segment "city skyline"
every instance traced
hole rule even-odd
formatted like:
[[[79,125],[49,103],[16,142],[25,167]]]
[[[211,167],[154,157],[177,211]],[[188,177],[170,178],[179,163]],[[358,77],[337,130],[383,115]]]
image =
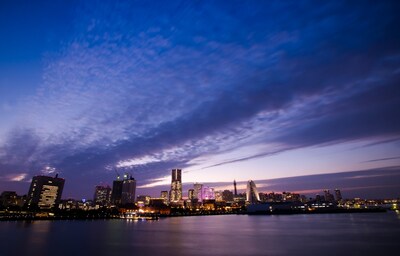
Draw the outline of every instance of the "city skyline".
[[[15,3],[11,2],[1,3],[0,14],[0,120],[0,190],[17,191],[19,195],[28,193],[28,185],[34,175],[59,175],[66,179],[63,195],[74,198],[91,198],[95,187],[101,183],[111,185],[116,176],[115,170],[132,175],[136,180],[131,182],[139,193],[157,195],[171,186],[171,169],[180,168],[184,177],[180,184],[185,194],[189,185],[198,182],[216,188],[224,188],[236,180],[240,191],[244,191],[247,180],[254,180],[259,191],[286,190],[290,191],[334,189],[339,186],[344,194],[399,196],[400,178],[400,32],[397,28],[400,5],[397,1],[353,2],[338,1],[322,3],[309,1],[295,2],[246,1],[242,3],[165,1],[138,4],[123,0],[117,4],[105,1],[96,5],[86,2],[48,1]]]

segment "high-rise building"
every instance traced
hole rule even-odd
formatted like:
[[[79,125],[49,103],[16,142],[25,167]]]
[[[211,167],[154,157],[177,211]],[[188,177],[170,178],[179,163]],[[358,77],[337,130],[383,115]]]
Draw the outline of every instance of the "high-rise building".
[[[236,198],[237,194],[237,186],[236,181],[235,179],[233,185],[234,183],[234,195]]]
[[[121,204],[131,204],[135,203],[136,184],[136,180],[131,176],[129,176],[129,179],[127,173],[126,175],[125,173],[123,182],[122,187]]]
[[[160,198],[162,198],[164,200],[164,204],[167,204],[168,202],[168,191],[161,191]]]
[[[108,186],[99,185],[95,187],[94,199],[94,203],[100,205],[104,206],[109,204],[111,200],[111,188]]]
[[[222,199],[227,202],[231,202],[235,199],[234,198],[232,191],[228,190],[224,190],[222,193]]]
[[[194,189],[189,189],[188,192],[188,199],[191,200],[195,199]]]
[[[337,202],[341,202],[342,201],[342,197],[341,192],[339,189],[335,189],[336,200]]]
[[[202,194],[201,201],[208,200],[216,199],[215,198],[214,188],[209,187],[205,186],[203,186],[202,189]]]
[[[181,200],[182,198],[182,170],[180,169],[172,169],[171,189],[170,192],[170,202],[177,202]]]
[[[202,200],[202,192],[203,184],[196,183],[193,185],[194,189],[194,199],[198,199],[199,202],[203,201]]]
[[[221,191],[215,191],[214,193],[215,197],[215,201],[217,202],[221,202],[224,201],[223,198],[223,192]]]
[[[332,202],[334,202],[335,201],[334,197],[330,192],[329,190],[324,190],[325,201]]]
[[[58,178],[58,174],[54,177],[44,176],[38,175],[40,176],[33,176],[32,180],[28,194],[27,205],[30,208],[51,209],[55,207],[60,202],[65,181],[64,179]]]
[[[259,194],[255,184],[254,181],[250,180],[249,180],[247,184],[246,195],[246,201],[247,201],[251,204],[253,204],[259,202],[260,200]]]
[[[121,204],[122,190],[123,184],[123,180],[121,180],[119,175],[118,175],[116,180],[113,181],[113,184],[111,196],[111,203],[115,205],[119,205]]]
[[[1,195],[0,196],[0,205],[5,206],[12,206],[17,205],[17,198],[18,196],[16,192],[14,191],[3,191]]]

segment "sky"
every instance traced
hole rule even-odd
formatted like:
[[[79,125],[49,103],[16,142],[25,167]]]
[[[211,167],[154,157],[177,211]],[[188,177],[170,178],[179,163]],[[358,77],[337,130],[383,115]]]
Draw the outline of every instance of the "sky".
[[[129,173],[138,181],[138,194],[145,193],[157,196],[160,190],[169,190],[171,168],[183,168],[183,181],[187,187],[196,182],[222,187],[236,179],[240,184],[251,179],[264,191],[294,190],[314,193],[317,189],[342,187],[363,196],[371,196],[371,188],[375,188],[376,196],[400,197],[400,42],[400,3],[395,1],[1,1],[0,9],[0,191],[12,190],[25,194],[34,175],[58,175],[66,180],[63,197],[90,198],[97,184],[111,184],[117,174]],[[315,186],[292,186],[299,180],[313,179]],[[356,176],[355,171],[368,174]]]

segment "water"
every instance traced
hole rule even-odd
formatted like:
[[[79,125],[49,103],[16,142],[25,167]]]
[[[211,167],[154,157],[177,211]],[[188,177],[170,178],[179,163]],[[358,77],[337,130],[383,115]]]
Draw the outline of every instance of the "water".
[[[332,214],[258,216],[236,215],[205,216],[166,218],[150,222],[139,222],[119,220],[72,221],[0,222],[0,256],[45,255],[69,256],[92,255],[225,255],[379,255],[390,253],[400,256],[400,216],[393,212],[383,213]]]

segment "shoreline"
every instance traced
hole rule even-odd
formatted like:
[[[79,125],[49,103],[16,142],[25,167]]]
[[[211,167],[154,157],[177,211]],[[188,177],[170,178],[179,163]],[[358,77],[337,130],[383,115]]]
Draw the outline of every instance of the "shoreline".
[[[312,214],[310,215],[319,214],[335,214],[358,213],[385,213],[391,211],[381,208],[374,208],[370,209],[337,209],[314,211],[286,211],[264,212],[254,212],[250,213],[246,212],[240,213],[208,213],[196,214],[162,215],[150,215],[158,218],[156,219],[167,218],[185,217],[202,216],[207,216],[230,215],[247,215],[251,216],[270,215],[305,215]],[[49,220],[58,221],[79,220],[83,221],[90,220],[113,220],[117,219],[122,220],[128,220],[128,218],[123,218],[119,216],[90,217],[70,216],[54,216],[50,217],[28,216],[0,216],[0,222],[5,221],[34,221]]]

